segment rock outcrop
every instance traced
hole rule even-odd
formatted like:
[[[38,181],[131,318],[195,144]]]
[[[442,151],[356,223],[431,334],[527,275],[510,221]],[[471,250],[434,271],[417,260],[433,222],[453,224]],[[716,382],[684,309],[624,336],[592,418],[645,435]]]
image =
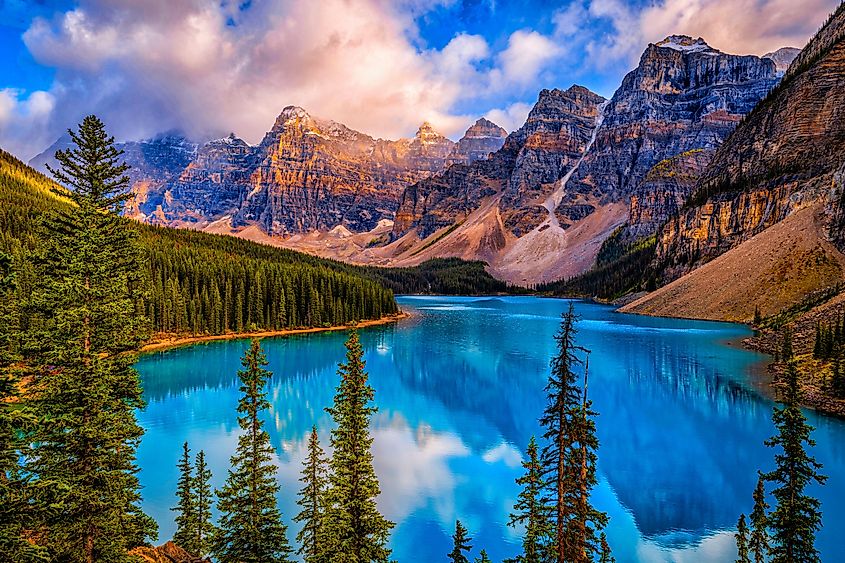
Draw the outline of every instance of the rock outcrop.
[[[793,61],[798,55],[800,53],[801,49],[793,47],[783,47],[775,51],[766,54],[761,58],[770,59],[775,63],[777,74],[783,75]]]
[[[130,551],[129,555],[133,556],[144,563],[211,563],[210,559],[197,557],[191,554],[171,541],[169,541],[162,545],[157,547],[139,547]]]
[[[697,180],[713,156],[713,149],[693,149],[658,162],[645,176],[630,196],[628,225],[624,232],[626,239],[638,239],[654,235],[669,219],[678,213],[694,189]]]

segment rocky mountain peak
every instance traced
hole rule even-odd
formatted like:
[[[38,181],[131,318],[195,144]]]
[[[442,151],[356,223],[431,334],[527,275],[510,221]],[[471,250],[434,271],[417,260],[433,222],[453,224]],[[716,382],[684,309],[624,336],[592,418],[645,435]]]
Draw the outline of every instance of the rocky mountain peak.
[[[775,63],[776,71],[780,74],[785,73],[791,63],[797,57],[801,50],[793,47],[783,47],[773,52],[768,53],[762,56],[762,58],[771,60]]]
[[[243,140],[236,136],[234,132],[230,132],[227,136],[209,141],[206,145],[209,146],[215,145],[216,146],[225,146],[248,147],[249,145]]]
[[[705,52],[718,53],[720,52],[708,45],[705,40],[700,37],[695,38],[685,35],[670,35],[655,44],[658,47],[667,48],[688,53],[700,53]]]
[[[470,164],[478,160],[486,159],[489,154],[500,149],[504,143],[507,136],[507,131],[486,118],[481,118],[468,128],[463,136],[453,148],[447,161],[447,165],[458,164]]]
[[[307,111],[300,107],[291,105],[284,108],[276,119],[271,132],[279,132],[283,130],[293,128],[306,129],[313,128],[315,124],[313,118],[309,115]]]
[[[468,128],[461,140],[473,138],[479,138],[494,137],[504,139],[507,135],[507,131],[493,122],[483,117],[476,121],[473,125]]]
[[[448,140],[436,130],[430,122],[424,121],[418,129],[415,136],[415,140],[424,144],[439,144],[443,142],[443,140]]]

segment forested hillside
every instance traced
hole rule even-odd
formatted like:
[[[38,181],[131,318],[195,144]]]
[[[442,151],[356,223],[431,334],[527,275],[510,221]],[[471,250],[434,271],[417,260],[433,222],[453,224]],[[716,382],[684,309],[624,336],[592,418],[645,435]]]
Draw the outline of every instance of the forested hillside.
[[[338,325],[365,319],[375,319],[398,312],[392,291],[379,284],[373,275],[367,277],[347,266],[295,252],[261,245],[231,237],[142,225],[138,224],[147,288],[137,307],[150,318],[154,332],[201,333],[217,334],[233,331]],[[25,165],[8,153],[0,151],[0,250],[12,256],[18,275],[18,292],[24,298],[32,286],[31,260],[39,253],[39,227],[40,217],[56,206],[69,205],[50,192],[51,180]]]

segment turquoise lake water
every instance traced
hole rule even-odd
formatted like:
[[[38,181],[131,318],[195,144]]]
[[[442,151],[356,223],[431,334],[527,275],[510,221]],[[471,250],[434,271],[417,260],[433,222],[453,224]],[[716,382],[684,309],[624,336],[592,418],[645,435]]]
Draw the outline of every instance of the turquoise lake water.
[[[530,436],[541,432],[536,421],[545,405],[544,388],[560,315],[568,306],[568,301],[527,297],[400,297],[400,306],[415,316],[396,325],[369,328],[360,332],[379,411],[373,420],[375,466],[381,482],[380,510],[396,524],[390,545],[399,563],[445,561],[456,518],[469,528],[476,550],[485,548],[495,562],[518,553],[519,531],[505,526],[518,489],[513,480],[521,474],[520,459]],[[772,402],[753,388],[752,381],[766,357],[727,344],[751,333],[746,327],[729,324],[652,318],[614,313],[611,307],[575,302],[580,316],[578,343],[590,349],[590,394],[599,416],[599,482],[593,502],[609,514],[608,538],[618,562],[729,562],[735,558],[733,530],[740,512],[750,513],[757,469],[771,470],[774,452],[762,444],[774,432],[770,420]],[[148,406],[138,417],[146,432],[138,453],[145,510],[159,522],[161,542],[174,531],[172,507],[177,477],[175,465],[183,442],[206,452],[216,487],[221,485],[238,437],[235,408],[238,397],[237,368],[247,340],[212,342],[145,355],[138,362]],[[281,504],[292,541],[299,528],[292,522],[307,434],[315,424],[325,444],[332,424],[323,408],[331,404],[337,382],[336,365],[344,357],[344,333],[334,332],[262,340],[274,375],[270,382],[267,426],[278,455]],[[829,477],[827,485],[810,490],[821,500],[825,525],[817,541],[825,561],[839,561],[845,554],[845,425],[844,421],[808,413],[818,445],[813,451]]]

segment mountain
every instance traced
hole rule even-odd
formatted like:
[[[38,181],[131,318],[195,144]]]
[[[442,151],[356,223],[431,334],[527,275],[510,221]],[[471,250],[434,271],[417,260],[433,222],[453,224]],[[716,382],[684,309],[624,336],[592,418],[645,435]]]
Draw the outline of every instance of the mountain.
[[[840,253],[845,243],[845,113],[845,4],[841,6],[794,60],[777,87],[749,113],[729,138],[717,149],[711,161],[696,182],[693,195],[678,215],[669,220],[658,234],[655,266],[665,282],[691,273],[628,306],[627,310],[667,315],[684,308],[710,318],[751,319],[756,305],[763,315],[771,315],[802,300],[805,296],[842,280],[845,261]],[[722,284],[731,289],[740,287],[729,279],[731,272],[742,277],[755,292],[733,295],[732,307],[705,307],[702,303],[704,288]],[[797,289],[785,294],[783,286]],[[716,268],[716,263],[732,267]]]
[[[675,35],[648,47],[609,102],[581,87],[542,92],[524,127],[509,136],[501,149],[485,161],[466,167],[457,166],[405,189],[394,221],[392,254],[401,262],[433,256],[457,256],[488,260],[492,272],[511,282],[527,284],[546,282],[583,273],[593,265],[601,244],[617,227],[624,226],[620,238],[629,243],[652,234],[683,205],[716,148],[727,138],[739,122],[780,81],[776,62],[769,58],[726,54],[711,47],[702,39]]]
[[[785,73],[789,66],[798,55],[800,53],[801,49],[793,47],[783,47],[775,51],[765,54],[762,58],[770,59],[775,63],[777,72],[781,75]]]
[[[507,131],[485,118],[480,118],[467,130],[462,138],[456,143],[447,159],[447,165],[458,164],[471,164],[476,161],[486,159],[490,154],[499,150],[503,145],[507,136]]]
[[[263,235],[286,237],[341,227],[354,233],[365,232],[392,221],[404,187],[445,169],[450,162],[475,162],[500,147],[506,132],[488,120],[478,120],[457,144],[440,134],[428,122],[422,124],[413,138],[393,141],[373,138],[334,121],[313,117],[300,107],[286,106],[259,144],[252,147],[234,134],[202,143],[173,132],[145,140],[117,144],[124,150],[135,197],[127,207],[127,215],[149,223],[237,233],[250,227]],[[66,135],[30,162],[34,167],[46,172],[45,164],[55,163],[52,155],[71,141]]]

